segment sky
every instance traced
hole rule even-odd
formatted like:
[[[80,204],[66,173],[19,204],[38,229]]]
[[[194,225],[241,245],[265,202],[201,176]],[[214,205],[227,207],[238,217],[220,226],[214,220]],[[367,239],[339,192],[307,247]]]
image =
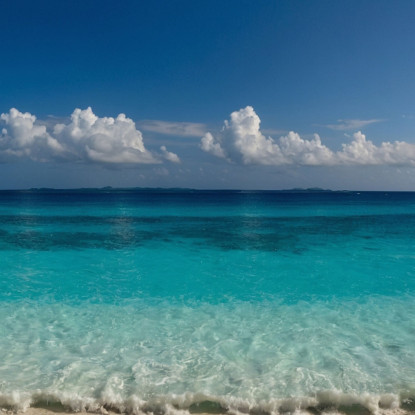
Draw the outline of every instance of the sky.
[[[370,190],[415,190],[415,2],[411,0],[386,1],[382,0],[278,0],[250,1],[241,0],[113,1],[25,1],[1,0],[0,126],[0,189],[104,187],[176,187],[222,189],[277,189],[319,187],[327,189]]]

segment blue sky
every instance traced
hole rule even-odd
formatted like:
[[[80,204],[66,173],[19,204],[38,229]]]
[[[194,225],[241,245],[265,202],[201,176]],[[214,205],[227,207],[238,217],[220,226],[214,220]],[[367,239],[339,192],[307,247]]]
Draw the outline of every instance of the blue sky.
[[[410,190],[415,189],[415,26],[415,2],[411,1],[215,1],[61,1],[5,1],[2,5],[2,63],[0,67],[0,188],[111,186],[141,186],[274,189],[318,186],[328,188]]]

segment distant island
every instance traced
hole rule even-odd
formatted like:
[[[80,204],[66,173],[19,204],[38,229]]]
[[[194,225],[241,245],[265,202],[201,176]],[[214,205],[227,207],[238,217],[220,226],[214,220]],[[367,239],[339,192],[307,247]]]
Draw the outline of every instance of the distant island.
[[[192,193],[220,192],[227,193],[244,193],[248,192],[265,193],[328,193],[355,192],[351,190],[335,190],[319,188],[320,187],[304,188],[278,189],[261,189],[257,190],[253,189],[204,189],[182,188],[142,187],[120,187],[104,186],[106,187],[94,188],[70,188],[66,189],[41,187],[42,188],[16,189],[7,189],[0,190],[0,192],[17,192],[40,193],[102,193],[109,192],[114,193],[137,192],[144,192],[175,193],[173,192]]]

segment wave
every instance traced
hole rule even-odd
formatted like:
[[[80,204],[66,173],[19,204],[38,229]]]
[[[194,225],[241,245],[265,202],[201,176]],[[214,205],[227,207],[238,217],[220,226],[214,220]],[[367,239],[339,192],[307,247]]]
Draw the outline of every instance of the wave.
[[[155,396],[144,399],[134,395],[124,399],[108,390],[98,398],[85,396],[75,393],[44,390],[38,390],[31,392],[14,391],[7,393],[0,392],[0,407],[5,410],[19,411],[26,411],[29,407],[46,408],[60,412],[64,410],[75,412],[92,412],[104,414],[109,412],[124,413],[135,415],[151,414],[158,415],[181,415],[203,413],[214,414],[247,415],[310,414],[316,415],[321,414],[339,413],[349,415],[379,415],[384,414],[397,415],[405,413],[415,413],[415,390],[410,392],[379,394],[363,393],[359,395],[334,390],[318,391],[313,396],[303,397],[297,397],[277,398],[266,401],[250,402],[241,398],[229,396],[214,396],[202,393],[190,393]]]

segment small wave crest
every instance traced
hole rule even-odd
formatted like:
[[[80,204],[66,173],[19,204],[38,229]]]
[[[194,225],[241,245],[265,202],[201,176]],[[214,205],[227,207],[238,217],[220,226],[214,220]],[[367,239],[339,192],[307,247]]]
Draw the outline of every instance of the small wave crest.
[[[309,397],[297,397],[277,398],[266,401],[250,402],[241,398],[229,396],[213,396],[202,393],[187,393],[179,395],[174,394],[143,399],[135,395],[125,399],[108,391],[98,398],[83,396],[76,393],[56,392],[38,390],[32,393],[15,391],[10,393],[0,393],[0,408],[24,413],[29,407],[46,408],[59,413],[63,410],[75,412],[92,412],[106,414],[110,411],[135,415],[151,414],[156,415],[180,415],[204,413],[213,414],[250,415],[311,414],[315,415],[324,414],[370,415],[415,413],[415,393],[387,394],[350,394],[338,391],[320,391]]]

